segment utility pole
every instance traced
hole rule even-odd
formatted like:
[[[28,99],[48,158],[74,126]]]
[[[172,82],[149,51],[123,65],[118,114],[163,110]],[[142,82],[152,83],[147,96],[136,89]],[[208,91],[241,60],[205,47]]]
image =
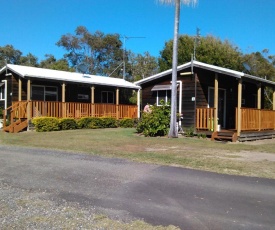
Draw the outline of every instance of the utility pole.
[[[144,38],[146,37],[132,36],[131,37],[127,36],[124,35],[123,38],[123,78],[125,81],[126,69],[125,61],[126,49],[126,39],[139,38]]]
[[[196,50],[200,37],[200,29],[198,28],[197,27],[196,34],[194,41],[194,50],[193,59],[196,60]]]

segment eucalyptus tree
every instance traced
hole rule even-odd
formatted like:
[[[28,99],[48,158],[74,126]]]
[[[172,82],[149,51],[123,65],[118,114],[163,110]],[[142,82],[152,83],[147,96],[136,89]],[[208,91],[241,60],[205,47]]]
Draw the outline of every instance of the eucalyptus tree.
[[[192,4],[196,6],[197,0],[158,0],[162,3],[166,3],[168,4],[175,3],[175,7],[174,28],[174,32],[173,47],[173,51],[172,72],[172,84],[171,103],[171,107],[170,128],[168,136],[169,137],[174,138],[178,138],[178,133],[176,121],[176,117],[177,97],[177,65],[178,55],[177,51],[178,47],[179,25],[180,15],[180,4],[183,3],[184,5],[188,5]]]
[[[75,35],[69,34],[62,35],[60,39],[57,43],[57,45],[64,48],[67,52],[64,56],[70,63],[73,67],[77,68],[80,64],[83,66],[87,65],[87,73],[103,75],[109,75],[111,70],[114,70],[123,60],[123,54],[122,43],[120,40],[120,34],[105,34],[100,31],[95,31],[94,33],[90,33],[84,26],[78,26],[75,31]]]
[[[20,64],[20,59],[22,55],[22,53],[21,51],[16,49],[11,45],[5,45],[7,46],[0,47],[0,66],[3,67],[7,61],[8,64]]]

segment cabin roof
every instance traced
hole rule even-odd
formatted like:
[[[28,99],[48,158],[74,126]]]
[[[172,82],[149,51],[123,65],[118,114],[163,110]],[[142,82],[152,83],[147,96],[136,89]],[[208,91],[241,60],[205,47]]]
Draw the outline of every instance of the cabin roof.
[[[48,69],[33,67],[18,65],[8,64],[0,70],[0,74],[4,72],[7,69],[19,75],[20,77],[25,78],[47,79],[57,81],[77,83],[96,85],[112,86],[126,88],[136,89],[140,89],[139,86],[125,80],[117,78],[101,76],[71,72],[56,70]]]
[[[180,72],[183,70],[193,67],[209,70],[214,72],[223,74],[237,78],[246,78],[250,79],[270,85],[275,86],[275,82],[268,80],[255,76],[247,74],[237,71],[226,68],[208,64],[202,62],[196,61],[192,61],[194,62],[189,62],[184,64],[177,67],[177,71]],[[144,79],[134,82],[137,85],[141,85],[148,82],[161,78],[170,74],[172,74],[172,69],[170,69],[154,75]]]

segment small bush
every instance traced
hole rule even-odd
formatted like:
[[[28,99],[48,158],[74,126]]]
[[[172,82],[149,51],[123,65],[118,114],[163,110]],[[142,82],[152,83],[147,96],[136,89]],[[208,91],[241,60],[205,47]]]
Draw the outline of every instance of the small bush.
[[[3,109],[4,108],[0,107],[0,119],[2,119],[4,115],[3,113]]]
[[[102,118],[95,117],[91,117],[90,122],[88,128],[94,129],[101,128],[105,128],[104,121],[103,122]]]
[[[75,119],[71,118],[63,118],[59,120],[59,125],[61,130],[64,130],[77,129],[77,127],[78,127]]]
[[[77,127],[80,129],[86,128],[90,128],[89,125],[90,127],[90,123],[92,119],[92,117],[84,117],[78,120],[77,121]]]
[[[35,126],[35,130],[38,132],[58,131],[59,130],[60,130],[59,124],[59,120],[58,118],[50,117],[38,117],[33,119],[32,122]]]
[[[102,125],[103,127],[101,128],[116,128],[118,127],[117,122],[118,121],[114,118],[110,117],[102,117],[101,119]]]
[[[196,134],[194,134],[194,129],[195,128],[191,127],[187,129],[186,130],[184,133],[186,137],[192,137]]]
[[[118,121],[119,125],[119,127],[126,128],[131,128],[135,127],[136,124],[134,123],[136,122],[135,119],[129,118],[125,118],[123,119],[122,119]]]
[[[142,133],[146,136],[164,136],[168,134],[170,121],[170,109],[171,111],[170,105],[165,104],[163,100],[160,102],[162,106],[150,106],[148,112],[143,112],[142,117],[137,126],[137,132]]]

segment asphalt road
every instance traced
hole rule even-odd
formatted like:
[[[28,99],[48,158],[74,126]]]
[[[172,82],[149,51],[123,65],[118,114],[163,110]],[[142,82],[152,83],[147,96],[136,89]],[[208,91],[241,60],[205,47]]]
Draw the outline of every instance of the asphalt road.
[[[77,153],[71,153],[28,148],[24,148],[5,146],[0,146],[0,180],[14,187],[30,190],[56,191],[56,198],[72,202],[77,202],[81,205],[109,210],[110,214],[123,217],[139,218],[154,225],[174,225],[184,229],[275,229],[275,180],[224,175],[213,173],[181,168],[136,163],[120,159],[111,159],[98,157]]]

